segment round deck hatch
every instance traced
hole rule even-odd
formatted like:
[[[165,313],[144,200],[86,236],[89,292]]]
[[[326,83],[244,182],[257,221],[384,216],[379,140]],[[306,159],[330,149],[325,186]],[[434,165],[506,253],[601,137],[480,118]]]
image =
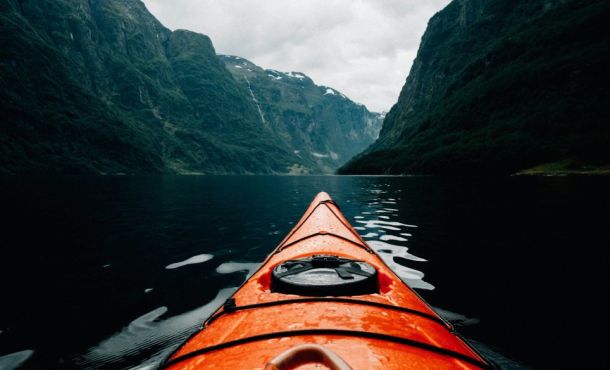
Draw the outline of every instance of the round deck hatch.
[[[281,293],[308,296],[348,296],[369,294],[378,292],[378,281],[376,268],[366,262],[343,258],[331,255],[315,255],[307,258],[285,261],[274,268],[272,274],[272,291]]]

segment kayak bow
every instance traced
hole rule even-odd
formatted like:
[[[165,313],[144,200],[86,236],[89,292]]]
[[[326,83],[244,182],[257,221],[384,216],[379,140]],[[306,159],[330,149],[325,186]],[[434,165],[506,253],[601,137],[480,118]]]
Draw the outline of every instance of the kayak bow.
[[[366,243],[343,215],[338,206],[327,193],[317,195],[299,222],[249,279],[204,323],[202,328],[173,353],[164,365],[167,369],[259,369],[272,370],[320,368],[344,370],[351,369],[476,369],[493,367],[456,333],[450,323],[444,320],[393,272]]]

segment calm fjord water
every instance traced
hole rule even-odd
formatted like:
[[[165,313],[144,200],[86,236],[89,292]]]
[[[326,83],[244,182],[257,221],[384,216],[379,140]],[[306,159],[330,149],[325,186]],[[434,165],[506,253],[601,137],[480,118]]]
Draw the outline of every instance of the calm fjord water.
[[[413,287],[443,315],[455,323],[459,331],[508,368],[521,368],[516,361],[530,368],[602,368],[602,344],[594,338],[606,318],[599,297],[607,293],[607,238],[610,203],[610,178],[490,178],[382,177],[279,177],[237,176],[217,177],[169,176],[165,177],[120,177],[0,178],[4,219],[1,236],[0,369],[21,366],[32,369],[75,368],[149,368],[175,347],[238,287],[292,227],[318,191],[329,191],[350,221],[405,281]]]

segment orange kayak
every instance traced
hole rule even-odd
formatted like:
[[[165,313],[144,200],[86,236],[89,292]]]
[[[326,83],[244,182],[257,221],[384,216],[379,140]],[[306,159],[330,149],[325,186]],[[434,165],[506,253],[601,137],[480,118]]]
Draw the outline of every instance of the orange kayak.
[[[365,242],[342,214],[337,204],[325,193],[319,193],[301,219],[252,276],[202,325],[202,329],[194,334],[168,358],[163,367],[169,369],[258,369],[273,370],[296,369],[469,369],[494,368],[491,364],[455,332],[451,324],[442,319],[419,295],[405,284],[400,279]]]

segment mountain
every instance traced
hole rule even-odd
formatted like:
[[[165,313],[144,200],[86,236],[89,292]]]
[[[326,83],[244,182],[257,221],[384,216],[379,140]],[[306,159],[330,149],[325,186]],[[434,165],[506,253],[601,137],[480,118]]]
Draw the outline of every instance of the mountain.
[[[84,0],[23,1],[11,0],[1,4],[0,95],[2,118],[0,168],[7,173],[61,172],[66,173],[236,173],[283,172],[299,159],[274,135],[259,124],[256,109],[218,59],[208,37],[186,31],[169,31],[154,18],[139,0],[88,1]]]
[[[274,126],[261,121],[259,106],[240,80],[236,80],[218,57],[209,37],[184,30],[170,31],[154,18],[140,0],[40,0],[36,1],[2,0],[0,7],[0,173],[202,173],[207,174],[316,172],[334,170],[340,163],[319,161],[295,152],[295,145]],[[340,144],[336,150],[345,162],[350,154]],[[332,150],[325,145],[311,146],[324,155]],[[359,141],[364,134],[357,130],[356,138],[348,142]]]
[[[454,0],[430,20],[411,70],[397,103],[386,116],[379,139],[367,150],[340,169],[338,173],[437,173],[470,173],[507,174],[549,163],[564,163],[577,167],[583,164],[606,165],[610,163],[610,92],[608,85],[610,74],[610,29],[606,24],[610,16],[610,2],[606,0]]]
[[[308,163],[313,163],[313,170],[317,172],[331,172],[368,147],[378,136],[382,122],[382,115],[369,112],[365,106],[354,102],[338,91],[329,87],[316,85],[307,75],[299,72],[291,72],[285,73],[274,70],[264,69],[243,58],[232,56],[219,56],[234,77],[250,95],[257,108],[261,123],[276,133],[290,146],[291,150]]]

